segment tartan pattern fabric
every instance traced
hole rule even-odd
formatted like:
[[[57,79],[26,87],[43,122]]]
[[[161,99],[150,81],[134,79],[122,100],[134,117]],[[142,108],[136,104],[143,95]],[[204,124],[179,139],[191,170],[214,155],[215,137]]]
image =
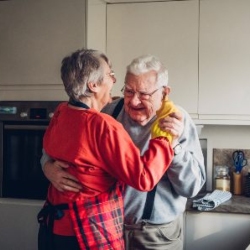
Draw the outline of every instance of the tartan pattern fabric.
[[[116,184],[115,188],[112,189],[108,192],[106,192],[94,197],[90,197],[83,200],[79,200],[71,203],[69,203],[69,209],[73,224],[75,232],[80,248],[80,249],[93,250],[122,250],[126,248],[124,248],[123,227],[123,219],[124,215],[123,208],[123,191],[124,185]]]

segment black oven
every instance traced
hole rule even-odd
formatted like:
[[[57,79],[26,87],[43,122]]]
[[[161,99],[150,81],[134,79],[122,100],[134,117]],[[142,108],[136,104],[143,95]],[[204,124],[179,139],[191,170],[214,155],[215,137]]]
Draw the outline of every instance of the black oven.
[[[56,101],[1,101],[0,104],[0,196],[8,198],[35,199],[45,199],[47,191],[48,183],[47,179],[45,178],[41,168],[40,161],[42,154],[42,144],[43,136],[55,109],[60,102]]]

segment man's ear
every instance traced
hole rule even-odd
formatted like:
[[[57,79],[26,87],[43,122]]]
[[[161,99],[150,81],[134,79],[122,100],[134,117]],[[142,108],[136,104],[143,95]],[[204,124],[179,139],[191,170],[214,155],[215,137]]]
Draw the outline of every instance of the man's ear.
[[[169,86],[165,86],[163,92],[163,99],[161,99],[167,101],[168,99],[169,94],[171,91],[170,87]]]
[[[171,88],[168,86],[167,85],[164,89],[164,91],[165,95],[169,95],[171,91]]]
[[[90,82],[87,84],[90,91],[90,92],[95,93],[96,93],[98,88],[98,84],[93,82]]]

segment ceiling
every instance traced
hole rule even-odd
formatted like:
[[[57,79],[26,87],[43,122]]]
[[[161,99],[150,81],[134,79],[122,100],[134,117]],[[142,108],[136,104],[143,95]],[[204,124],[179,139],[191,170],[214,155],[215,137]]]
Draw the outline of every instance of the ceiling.
[[[177,1],[188,1],[186,0],[104,0],[105,2],[110,3],[128,3],[128,2],[132,3],[147,2],[162,2]]]

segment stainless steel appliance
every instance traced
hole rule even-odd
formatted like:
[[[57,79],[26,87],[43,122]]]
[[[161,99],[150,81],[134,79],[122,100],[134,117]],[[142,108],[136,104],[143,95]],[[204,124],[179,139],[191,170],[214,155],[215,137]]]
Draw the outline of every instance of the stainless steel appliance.
[[[41,169],[40,160],[42,153],[42,144],[43,136],[55,109],[60,102],[58,101],[1,101],[0,104],[0,197],[4,197],[30,199],[45,199],[48,185],[48,182],[44,176]]]
[[[202,138],[199,139],[202,151],[204,158],[205,167],[206,173],[207,178],[205,179],[208,179],[207,172],[207,139],[200,139]],[[207,190],[207,180],[206,182],[202,188],[199,193],[205,193]]]

